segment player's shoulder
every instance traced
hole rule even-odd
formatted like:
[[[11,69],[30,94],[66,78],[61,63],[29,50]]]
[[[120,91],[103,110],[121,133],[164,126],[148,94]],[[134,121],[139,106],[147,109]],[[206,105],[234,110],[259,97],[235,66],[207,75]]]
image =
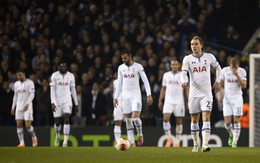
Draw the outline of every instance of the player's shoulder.
[[[238,67],[238,71],[245,72],[247,71],[242,67]]]
[[[183,60],[186,59],[186,60],[192,58],[194,56],[191,54],[187,54],[189,55],[184,56]]]
[[[54,77],[56,77],[60,74],[59,71],[54,71],[56,72],[53,72],[51,76]]]
[[[118,80],[119,79],[115,79],[113,82],[114,85],[116,85],[116,84]]]
[[[143,69],[143,67],[140,63],[134,62],[133,65],[133,67],[135,67]]]
[[[223,75],[227,73],[230,73],[230,69],[229,66],[225,66],[227,67],[223,67],[221,70],[221,74],[223,74]]]
[[[225,66],[227,67],[223,67],[222,70],[223,71],[228,71],[229,70],[229,66]]]
[[[164,76],[169,76],[171,73],[171,71],[168,71],[164,73]]]
[[[120,70],[125,67],[127,66],[123,63],[124,64],[119,65],[118,69]]]
[[[15,87],[19,85],[20,83],[20,81],[18,79],[14,84]]]
[[[30,79],[27,78],[25,82],[30,85],[34,85],[34,82]]]
[[[204,52],[203,55],[205,57],[211,58],[215,59],[215,57],[212,53]]]
[[[74,74],[68,71],[67,71],[66,75],[70,76],[74,76]]]

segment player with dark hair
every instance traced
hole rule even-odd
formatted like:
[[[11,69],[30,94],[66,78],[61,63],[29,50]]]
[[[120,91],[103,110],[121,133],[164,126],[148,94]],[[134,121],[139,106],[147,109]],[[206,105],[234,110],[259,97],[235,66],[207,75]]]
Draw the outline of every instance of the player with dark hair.
[[[66,62],[62,61],[59,64],[59,70],[53,73],[51,77],[50,87],[51,89],[51,102],[55,124],[54,123],[54,127],[56,134],[56,136],[54,144],[55,146],[59,146],[60,142],[60,134],[62,119],[64,124],[63,129],[64,138],[63,143],[63,147],[67,147],[68,144],[67,144],[70,132],[70,118],[72,111],[73,106],[72,99],[73,99],[75,106],[75,111],[79,110],[78,109],[78,103],[75,86],[76,86],[75,82],[75,78],[73,74],[71,72],[67,71],[67,66]]]
[[[118,78],[117,89],[115,94],[114,103],[115,106],[118,106],[118,99],[121,92],[122,92],[123,102],[123,113],[126,119],[126,124],[128,140],[131,142],[132,146],[136,145],[135,144],[134,137],[134,124],[135,126],[137,131],[138,141],[138,145],[142,145],[143,143],[142,122],[140,118],[142,107],[141,89],[140,88],[139,79],[141,78],[144,84],[147,96],[147,101],[148,105],[152,105],[153,101],[151,94],[151,89],[146,75],[144,69],[142,65],[133,61],[132,56],[130,52],[126,50],[121,53],[121,58],[124,63],[119,66],[118,71]]]
[[[32,146],[35,147],[38,145],[37,138],[35,133],[34,128],[32,125],[33,117],[33,104],[32,102],[35,96],[35,88],[34,84],[32,80],[26,78],[25,73],[24,71],[19,69],[20,70],[17,70],[16,74],[18,81],[15,82],[14,87],[14,94],[11,112],[11,114],[15,116],[16,121],[17,125],[17,134],[19,139],[20,145],[19,143],[18,147],[25,147],[24,137],[23,126],[23,121],[25,121],[25,125],[32,138]]]

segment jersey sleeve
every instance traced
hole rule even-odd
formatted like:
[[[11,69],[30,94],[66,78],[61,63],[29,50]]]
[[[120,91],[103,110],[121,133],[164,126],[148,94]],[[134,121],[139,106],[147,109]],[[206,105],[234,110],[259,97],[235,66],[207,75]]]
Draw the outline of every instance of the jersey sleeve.
[[[188,58],[185,56],[182,63],[182,68],[181,79],[181,83],[188,83],[188,78],[187,73],[189,70]]]
[[[242,72],[241,79],[243,80],[247,80],[247,74],[245,70],[245,69],[242,68]]]
[[[139,74],[142,80],[143,81],[147,96],[150,96],[151,94],[151,90],[149,82],[143,67],[144,66],[140,65]]]
[[[217,67],[221,67],[220,66],[217,60],[213,54],[210,54],[211,58],[211,65],[216,69]]]
[[[70,87],[75,87],[76,86],[74,74],[71,73],[70,78],[71,78],[70,81],[71,79],[70,83]]]
[[[224,81],[225,79],[225,75],[224,75],[226,68],[223,68],[221,71],[220,80]]]
[[[221,67],[213,54],[210,54],[211,58],[211,64],[216,70],[216,82],[220,83],[218,82],[220,82],[221,72]]]
[[[162,81],[162,86],[166,86],[167,82],[166,84],[166,73],[164,73]]]
[[[189,69],[188,58],[186,57],[184,57],[182,64],[182,69],[180,70],[185,71],[187,71],[188,73]]]
[[[117,89],[116,88],[114,99],[118,99],[119,96],[122,90],[123,78],[121,71],[121,66],[119,66],[118,71],[118,78],[116,87]]]
[[[35,96],[35,87],[33,81],[30,81],[28,84],[28,90],[30,94],[28,100],[27,99],[27,104],[33,103],[32,102]]]
[[[35,86],[33,82],[31,81],[30,81],[29,85],[29,89],[28,87],[30,93],[34,93],[35,91]]]
[[[50,84],[48,84],[52,87],[54,87],[56,84],[55,77],[56,79],[55,74],[52,74]]]

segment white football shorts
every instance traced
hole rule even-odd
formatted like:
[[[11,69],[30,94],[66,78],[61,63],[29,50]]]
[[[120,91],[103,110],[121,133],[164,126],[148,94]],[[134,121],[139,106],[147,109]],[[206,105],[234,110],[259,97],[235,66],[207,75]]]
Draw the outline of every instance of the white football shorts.
[[[242,116],[243,114],[243,100],[242,96],[239,97],[235,99],[237,100],[228,100],[224,98],[223,101],[223,115],[224,117],[235,116]]]
[[[142,108],[142,106],[141,97],[137,96],[139,97],[131,97],[123,98],[123,114],[129,114],[133,112],[141,112]]]
[[[212,111],[213,101],[213,96],[204,96],[202,97],[190,97],[188,103],[189,113],[192,114],[198,114],[202,112],[210,112]]]
[[[72,103],[70,102],[65,103],[57,104],[56,109],[55,113],[54,111],[53,114],[54,118],[59,117],[61,117],[65,114],[71,114],[72,112]]]
[[[19,110],[16,109],[15,114],[15,119],[18,120],[33,121],[33,111],[32,107],[29,107],[27,111]]]
[[[173,113],[175,117],[184,117],[185,115],[185,108],[184,104],[176,104],[164,103],[163,110],[163,114],[171,114]]]
[[[118,106],[119,107],[114,107],[113,115],[114,119],[114,121],[122,121],[123,120],[123,116],[122,107]]]

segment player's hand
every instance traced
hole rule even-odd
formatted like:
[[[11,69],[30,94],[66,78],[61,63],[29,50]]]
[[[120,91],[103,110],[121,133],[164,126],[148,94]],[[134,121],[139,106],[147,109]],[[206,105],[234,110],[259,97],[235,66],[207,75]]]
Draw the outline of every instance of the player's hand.
[[[182,86],[183,88],[187,88],[188,87],[187,83],[182,83]]]
[[[75,105],[74,108],[74,113],[77,113],[78,111],[78,105]]]
[[[220,103],[222,102],[222,95],[221,91],[220,91],[216,93],[216,98],[219,104]]]
[[[153,103],[153,99],[151,95],[149,96],[147,96],[147,103],[148,105],[152,105]]]
[[[114,99],[114,105],[117,109],[118,104],[118,100],[116,99]]]
[[[234,74],[237,78],[238,74],[237,69],[236,68],[232,68],[233,75]]]
[[[55,112],[56,111],[56,107],[55,104],[51,104],[52,106],[52,111]]]
[[[11,109],[11,115],[14,116],[15,116],[15,109]]]
[[[221,88],[220,83],[219,82],[215,82],[213,86],[213,89],[215,89],[215,92],[219,92]]]
[[[163,103],[159,101],[158,106],[159,110],[162,110],[163,106]]]
[[[27,111],[29,107],[29,104],[25,104],[24,108],[22,109],[25,111]]]

